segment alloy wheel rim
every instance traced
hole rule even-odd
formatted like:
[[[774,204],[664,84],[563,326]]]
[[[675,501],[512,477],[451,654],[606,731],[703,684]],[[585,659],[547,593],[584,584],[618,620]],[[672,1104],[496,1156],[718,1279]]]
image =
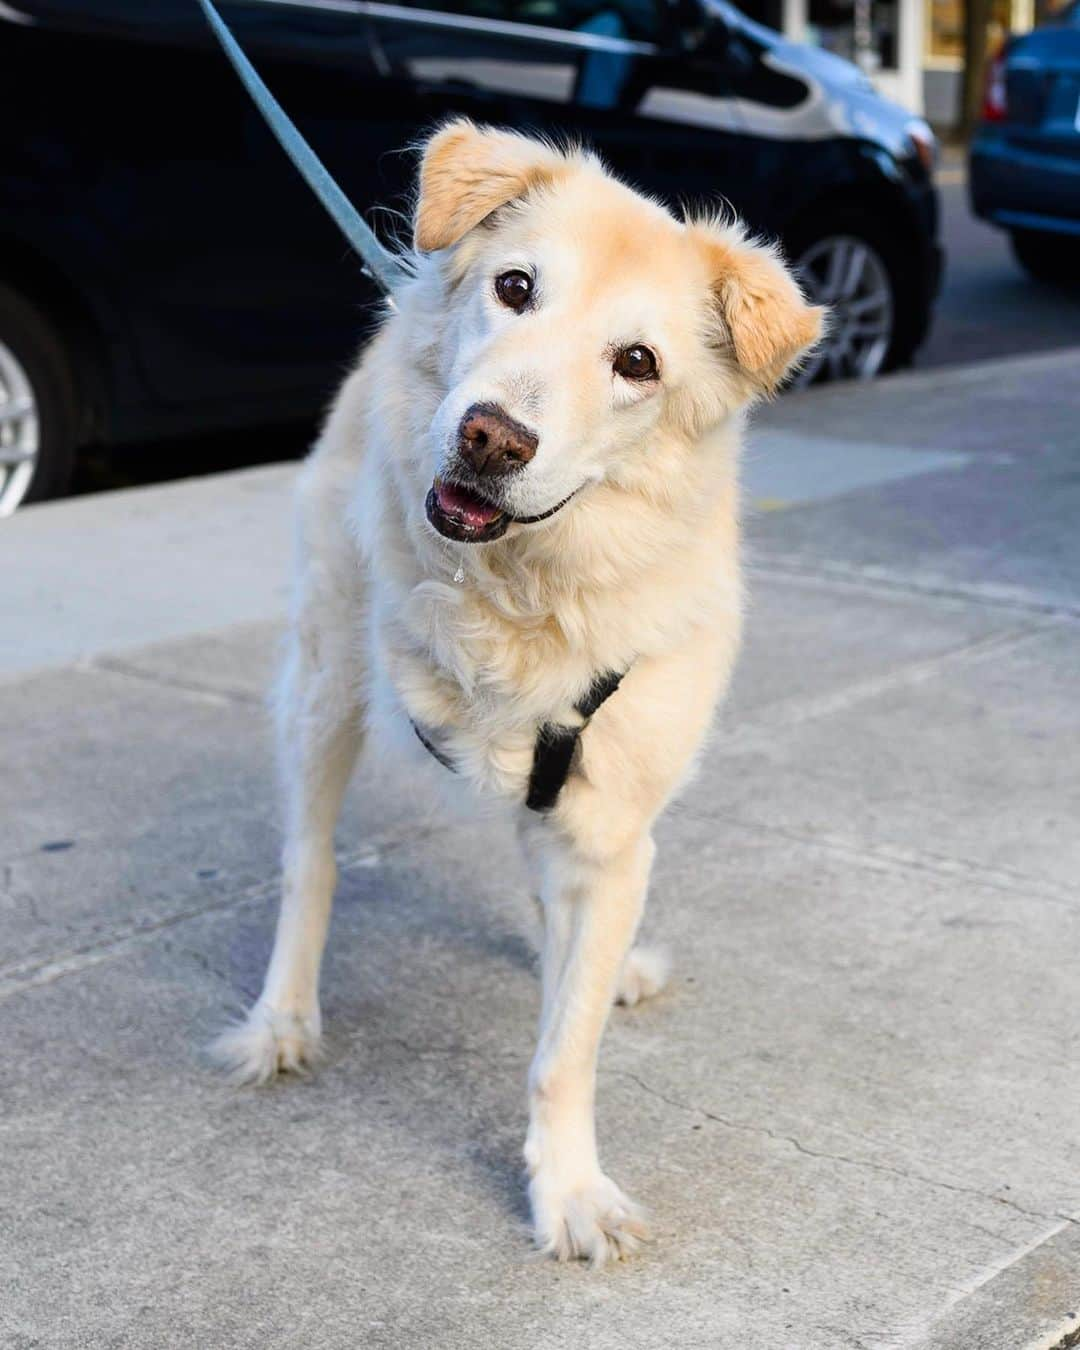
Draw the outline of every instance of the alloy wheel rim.
[[[810,356],[792,383],[804,387],[824,374],[831,379],[868,379],[880,373],[892,340],[894,321],[893,291],[885,265],[876,250],[862,238],[850,235],[830,235],[816,242],[798,259],[795,268],[806,295],[814,303],[827,305],[831,312],[828,331],[821,345]]]
[[[38,462],[40,450],[40,421],[36,397],[26,370],[9,347],[0,341],[0,517],[11,515],[26,496]]]

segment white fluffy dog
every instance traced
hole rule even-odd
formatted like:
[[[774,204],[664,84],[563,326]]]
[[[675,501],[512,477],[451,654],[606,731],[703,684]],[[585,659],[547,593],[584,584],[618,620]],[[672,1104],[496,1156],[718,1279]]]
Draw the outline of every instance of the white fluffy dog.
[[[775,253],[728,222],[683,222],[611,177],[592,155],[457,121],[437,132],[423,152],[415,226],[415,274],[342,390],[300,481],[297,598],[279,708],[280,751],[287,809],[283,902],[265,988],[247,1020],[217,1041],[218,1057],[241,1079],[260,1081],[313,1060],[320,1042],[319,973],[336,877],[332,838],[344,790],[367,727],[391,736],[414,769],[503,802],[516,819],[544,920],[541,1033],[530,1075],[530,1119],[525,1147],[536,1239],[551,1254],[600,1261],[631,1251],[645,1232],[641,1211],[600,1168],[593,1113],[597,1049],[612,1001],[633,1002],[660,987],[661,965],[633,947],[654,856],[652,824],[691,770],[737,653],[740,628],[736,462],[746,406],[771,391],[820,335],[821,322]]]

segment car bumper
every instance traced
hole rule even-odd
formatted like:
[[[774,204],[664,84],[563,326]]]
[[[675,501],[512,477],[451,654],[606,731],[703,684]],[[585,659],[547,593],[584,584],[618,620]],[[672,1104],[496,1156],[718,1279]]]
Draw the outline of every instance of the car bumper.
[[[972,207],[976,215],[1007,229],[1019,228],[1080,235],[1080,146],[1073,155],[1059,150],[1015,143],[1006,132],[983,129],[971,145],[969,181]]]

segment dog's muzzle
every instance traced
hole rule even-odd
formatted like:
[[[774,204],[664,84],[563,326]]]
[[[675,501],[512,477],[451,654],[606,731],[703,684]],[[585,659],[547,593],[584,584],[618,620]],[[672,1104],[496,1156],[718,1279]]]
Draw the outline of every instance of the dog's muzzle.
[[[425,502],[428,521],[442,536],[460,542],[488,542],[500,538],[512,523],[531,524],[550,517],[570,500],[569,496],[548,511],[531,517],[514,517],[497,501],[506,480],[524,471],[535,455],[540,441],[536,433],[512,417],[498,404],[481,402],[469,406],[459,423],[455,447],[456,469],[454,478],[436,477]]]

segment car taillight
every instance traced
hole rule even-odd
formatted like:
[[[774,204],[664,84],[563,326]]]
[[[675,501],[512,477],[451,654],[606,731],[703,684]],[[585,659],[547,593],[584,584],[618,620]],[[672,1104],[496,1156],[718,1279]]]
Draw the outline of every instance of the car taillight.
[[[1006,120],[1007,115],[1006,68],[1005,49],[1001,48],[990,60],[987,67],[981,115],[984,121],[999,122]]]

